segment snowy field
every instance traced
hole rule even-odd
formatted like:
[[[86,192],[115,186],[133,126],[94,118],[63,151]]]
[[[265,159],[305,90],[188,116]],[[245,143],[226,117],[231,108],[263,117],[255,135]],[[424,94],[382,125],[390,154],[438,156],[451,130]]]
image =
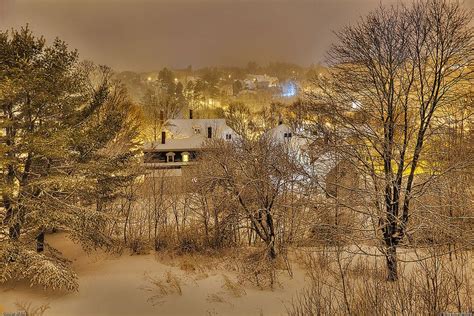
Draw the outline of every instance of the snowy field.
[[[25,283],[18,282],[6,284],[0,287],[0,312],[19,312],[16,303],[29,303],[33,307],[49,305],[44,315],[183,315],[286,315],[286,307],[296,292],[305,286],[305,273],[295,265],[293,279],[284,274],[280,279],[281,285],[273,290],[262,290],[239,284],[235,273],[221,269],[214,269],[204,262],[201,269],[199,262],[194,262],[190,265],[186,258],[160,259],[152,253],[148,255],[132,256],[125,254],[118,256],[96,253],[87,256],[80,247],[65,239],[63,234],[48,235],[48,241],[63,252],[66,257],[73,261],[73,267],[79,276],[79,293],[61,293],[46,291],[40,288],[31,288]]]

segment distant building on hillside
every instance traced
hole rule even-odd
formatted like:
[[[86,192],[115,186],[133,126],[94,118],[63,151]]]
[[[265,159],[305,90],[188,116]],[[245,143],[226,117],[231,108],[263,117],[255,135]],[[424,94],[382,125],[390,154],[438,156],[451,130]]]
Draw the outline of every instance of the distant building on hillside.
[[[298,86],[295,81],[291,80],[284,82],[281,86],[281,96],[285,98],[289,98],[296,97],[298,93]]]
[[[279,82],[278,78],[266,75],[257,75],[251,74],[247,76],[247,78],[242,81],[242,86],[243,90],[252,90],[263,89],[278,88],[279,86]]]

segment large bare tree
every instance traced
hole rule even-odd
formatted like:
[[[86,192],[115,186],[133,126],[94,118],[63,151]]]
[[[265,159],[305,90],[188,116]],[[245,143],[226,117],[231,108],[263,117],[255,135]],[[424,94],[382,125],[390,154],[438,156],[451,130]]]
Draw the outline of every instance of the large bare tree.
[[[350,158],[363,176],[368,179],[367,196],[371,195],[370,205],[375,211],[375,227],[380,234],[387,265],[389,280],[397,280],[397,248],[409,231],[409,225],[414,199],[422,193],[428,181],[437,175],[435,171],[426,167],[427,151],[433,150],[430,142],[432,137],[446,121],[445,109],[466,95],[473,78],[473,30],[470,24],[471,15],[456,2],[441,0],[421,0],[407,6],[380,7],[356,24],[347,27],[337,33],[338,41],[329,51],[330,73],[326,80],[320,80],[319,91],[311,94],[312,104],[318,108],[324,107],[330,112],[340,139],[339,149]]]

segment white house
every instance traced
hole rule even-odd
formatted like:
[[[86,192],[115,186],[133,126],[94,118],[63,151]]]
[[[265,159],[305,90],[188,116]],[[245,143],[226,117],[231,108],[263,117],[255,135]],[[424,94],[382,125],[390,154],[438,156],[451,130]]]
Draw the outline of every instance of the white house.
[[[236,139],[237,135],[226,123],[225,119],[170,119],[165,122],[161,133],[161,137],[159,141],[144,143],[144,160],[145,166],[149,169],[171,169],[180,170],[174,175],[181,175],[181,168],[194,162],[203,148],[206,141],[210,139],[222,139],[228,141]]]
[[[297,159],[302,163],[308,163],[309,161],[306,152],[308,148],[309,144],[308,140],[296,134],[291,127],[281,122],[280,121],[279,125],[267,131],[263,135],[264,137],[268,137],[275,141],[279,143],[285,143],[292,154],[296,155]]]
[[[313,146],[310,140],[296,133],[290,126],[280,123],[280,124],[264,133],[264,137],[269,137],[278,143],[286,143],[290,154],[293,154],[300,164],[304,171],[307,177],[317,181],[322,189],[326,191],[328,183],[333,182],[334,172],[337,171],[336,167],[342,162],[340,158],[338,159],[335,152],[329,150],[321,152],[321,154],[314,158],[313,152],[310,147]]]

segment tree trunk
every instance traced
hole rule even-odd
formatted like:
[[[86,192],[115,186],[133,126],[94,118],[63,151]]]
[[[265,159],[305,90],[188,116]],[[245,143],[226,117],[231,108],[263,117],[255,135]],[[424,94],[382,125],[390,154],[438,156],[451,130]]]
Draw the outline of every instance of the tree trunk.
[[[18,223],[14,223],[9,229],[9,238],[12,240],[17,241],[19,238],[21,230],[20,224]]]
[[[39,253],[44,251],[44,241],[45,237],[44,230],[43,232],[42,230],[36,238],[36,251]]]
[[[3,222],[5,225],[10,225],[9,228],[9,236],[10,240],[16,241],[20,238],[21,228],[20,223],[16,222],[17,223],[10,223],[15,216],[16,214],[16,209],[13,208],[9,199],[4,198],[3,199],[3,203],[4,207],[6,210],[6,214],[4,219]]]
[[[273,234],[271,237],[270,235],[270,242],[268,243],[268,247],[269,255],[272,260],[275,259],[276,259],[277,255],[275,247],[275,238]]]
[[[388,273],[387,280],[390,281],[396,281],[398,278],[397,259],[396,246],[394,245],[388,245],[386,250],[386,254],[387,272]]]
[[[268,229],[269,237],[268,236],[269,244],[268,242],[269,250],[269,254],[271,259],[275,259],[277,255],[275,248],[275,230],[273,221],[273,217],[269,210],[267,208],[266,213],[266,221]]]

